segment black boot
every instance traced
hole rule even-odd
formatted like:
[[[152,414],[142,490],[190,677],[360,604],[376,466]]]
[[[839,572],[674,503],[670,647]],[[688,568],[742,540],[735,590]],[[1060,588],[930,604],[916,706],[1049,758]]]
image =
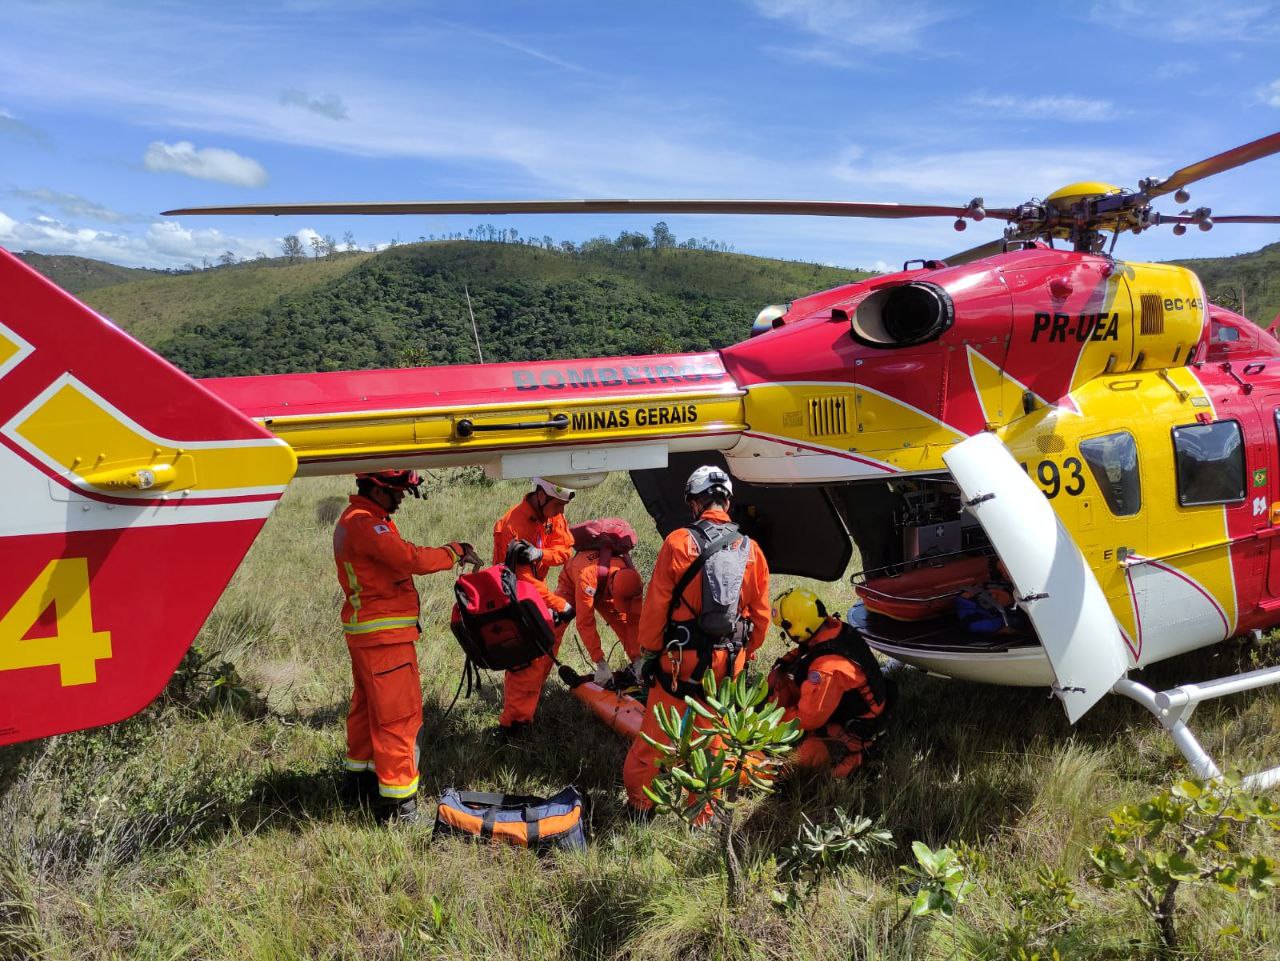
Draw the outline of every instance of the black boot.
[[[511,743],[526,738],[531,730],[531,722],[515,721],[508,725],[499,725],[496,732],[498,739],[501,743]]]
[[[378,782],[376,774],[372,771],[365,770],[357,772],[345,771],[340,791],[340,797],[345,804],[352,806],[367,806],[371,804],[379,797]]]
[[[380,803],[376,810],[376,815],[379,822],[390,825],[406,825],[417,824],[420,818],[416,801],[416,795],[412,795],[406,798],[382,798]]]

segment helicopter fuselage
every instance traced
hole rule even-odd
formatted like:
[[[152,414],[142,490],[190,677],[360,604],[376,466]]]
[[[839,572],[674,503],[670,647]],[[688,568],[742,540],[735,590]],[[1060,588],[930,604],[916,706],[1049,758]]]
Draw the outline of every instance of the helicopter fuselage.
[[[757,534],[776,569],[835,579],[845,572],[850,537],[859,550],[864,608],[855,611],[873,644],[896,657],[943,674],[1001,683],[1046,685],[1052,677],[1035,635],[1008,604],[1007,626],[989,635],[973,635],[949,613],[924,617],[911,603],[934,579],[954,595],[997,589],[1008,574],[961,504],[942,456],[972,434],[994,432],[1040,487],[1099,579],[1136,667],[1280,621],[1280,556],[1271,561],[1272,521],[1280,522],[1280,344],[1237,315],[1207,307],[1201,283],[1188,269],[1035,246],[953,268],[931,265],[813,294],[789,305],[768,331],[717,353],[209,380],[204,385],[290,443],[302,474],[330,474],[387,466],[481,464],[496,476],[550,475],[585,485],[614,470],[631,470],[662,529],[679,523],[671,494],[689,457],[717,452],[744,487],[738,498],[743,525]],[[975,556],[991,559],[985,574],[957,587],[947,578]],[[904,576],[915,585],[897,608],[886,599]]]

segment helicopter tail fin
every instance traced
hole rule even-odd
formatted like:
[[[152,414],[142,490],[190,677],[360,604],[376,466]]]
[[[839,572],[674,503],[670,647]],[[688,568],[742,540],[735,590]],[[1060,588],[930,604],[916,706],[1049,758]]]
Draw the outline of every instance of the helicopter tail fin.
[[[292,449],[12,255],[0,251],[0,556],[0,745],[116,722],[145,707],[165,685],[296,470]]]

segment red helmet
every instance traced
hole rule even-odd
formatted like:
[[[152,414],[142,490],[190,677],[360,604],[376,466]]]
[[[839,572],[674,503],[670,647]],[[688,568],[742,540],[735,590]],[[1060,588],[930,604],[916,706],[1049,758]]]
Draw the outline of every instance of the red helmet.
[[[358,481],[366,481],[376,486],[386,489],[410,493],[419,498],[422,496],[419,489],[424,478],[416,470],[386,470],[375,472],[364,472],[355,474]]]

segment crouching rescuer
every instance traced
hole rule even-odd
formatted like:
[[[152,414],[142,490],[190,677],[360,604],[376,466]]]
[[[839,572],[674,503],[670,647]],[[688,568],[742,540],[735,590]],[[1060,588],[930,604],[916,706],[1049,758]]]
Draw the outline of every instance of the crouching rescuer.
[[[689,710],[684,697],[702,698],[702,680],[709,671],[717,680],[737,674],[763,641],[769,622],[769,572],[762,550],[729,520],[733,484],[727,472],[715,466],[702,466],[692,473],[685,485],[685,498],[695,522],[668,535],[661,547],[642,609],[637,639],[642,655],[642,681],[651,685],[640,735],[633,742],[624,763],[623,777],[629,803],[636,812],[649,812],[653,802],[643,793],[658,773],[658,751],[645,740],[644,734],[663,744],[667,740],[658,724],[657,709],[661,704],[682,713]]]
[[[579,637],[593,662],[595,683],[602,686],[614,681],[596,620],[598,613],[619,638],[629,664],[619,677],[624,687],[638,684],[639,651],[636,638],[642,604],[643,582],[630,557],[637,539],[632,526],[621,518],[605,518],[578,524],[571,528],[576,554],[562,567],[556,593],[570,603]],[[557,629],[557,643],[569,625],[566,619]]]
[[[419,599],[412,576],[448,570],[456,565],[481,563],[470,543],[455,542],[439,547],[420,547],[404,540],[391,518],[408,492],[419,498],[422,478],[415,470],[388,470],[356,475],[357,491],[336,523],[333,545],[338,578],[345,597],[341,619],[352,663],[353,693],[347,723],[347,753],[344,765],[348,773],[347,795],[359,800],[376,794],[382,798],[381,817],[416,820],[416,795],[419,779],[417,737],[422,724],[422,694],[415,643],[420,635]]]
[[[845,778],[862,764],[869,748],[884,729],[890,698],[890,687],[873,653],[857,631],[834,616],[829,616],[822,601],[811,591],[796,587],[781,594],[772,608],[772,620],[787,641],[797,646],[777,660],[768,679],[771,694],[776,703],[785,709],[784,721],[797,719],[805,735],[790,758],[792,764],[809,767],[831,766],[832,777]]]

